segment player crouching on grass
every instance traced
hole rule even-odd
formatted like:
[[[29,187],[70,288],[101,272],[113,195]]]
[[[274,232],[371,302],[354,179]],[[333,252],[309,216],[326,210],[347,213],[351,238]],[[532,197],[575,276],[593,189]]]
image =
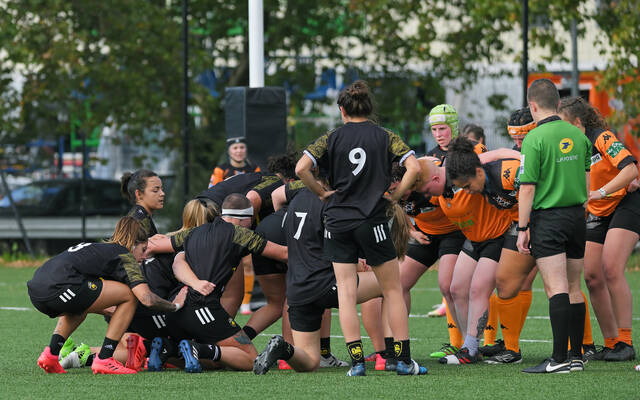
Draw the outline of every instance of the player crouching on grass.
[[[177,279],[190,287],[184,309],[178,313],[167,316],[167,326],[172,338],[181,342],[176,346],[170,339],[158,337],[153,340],[151,354],[149,360],[149,370],[159,371],[169,357],[178,355],[178,350],[184,359],[186,372],[202,372],[201,359],[215,362],[236,370],[251,370],[257,352],[250,339],[220,304],[220,297],[241,259],[250,253],[257,253],[283,262],[287,262],[287,248],[268,241],[247,228],[251,225],[253,210],[250,201],[243,194],[235,193],[226,197],[222,203],[221,217],[191,230],[184,235],[184,251],[177,254],[172,268]]]
[[[326,309],[338,307],[338,292],[335,274],[331,263],[323,258],[323,237],[330,234],[323,227],[323,213],[326,206],[315,194],[306,188],[298,192],[289,205],[284,223],[289,253],[289,266],[286,279],[289,314],[294,344],[289,344],[279,335],[273,336],[262,353],[255,359],[253,370],[255,374],[264,375],[280,359],[285,360],[296,372],[311,372],[317,370],[321,361],[320,342],[322,317]],[[383,295],[374,273],[370,272],[358,272],[357,302],[361,303]],[[359,354],[361,360],[364,354]],[[427,370],[422,367],[423,373]]]
[[[28,293],[35,308],[52,318],[59,317],[49,345],[44,350],[38,359],[38,365],[48,373],[66,373],[58,361],[60,351],[65,341],[85,319],[88,312],[101,314],[109,307],[116,307],[109,323],[103,344],[98,355],[89,361],[94,374],[134,374],[136,370],[127,368],[113,358],[113,353],[135,312],[138,300],[146,306],[159,311],[172,312],[179,310],[183,306],[186,295],[186,288],[180,291],[173,303],[163,299],[151,292],[138,265],[143,259],[147,244],[146,235],[139,222],[131,217],[123,217],[118,223],[111,239],[105,243],[81,243],[52,258],[36,271],[33,278],[27,283]]]

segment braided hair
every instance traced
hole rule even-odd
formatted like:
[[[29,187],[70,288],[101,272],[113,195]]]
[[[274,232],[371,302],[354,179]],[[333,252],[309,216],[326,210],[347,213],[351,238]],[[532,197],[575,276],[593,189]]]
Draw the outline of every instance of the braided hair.
[[[462,136],[453,140],[449,146],[446,162],[447,175],[449,180],[468,179],[476,176],[476,168],[481,168],[481,163],[477,155],[474,150],[474,143],[467,138]]]

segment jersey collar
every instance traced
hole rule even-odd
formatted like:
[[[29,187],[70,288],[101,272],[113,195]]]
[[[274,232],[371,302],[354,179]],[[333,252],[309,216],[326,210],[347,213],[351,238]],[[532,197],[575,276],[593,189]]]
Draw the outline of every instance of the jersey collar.
[[[557,115],[553,115],[551,116],[546,118],[538,122],[536,126],[537,127],[541,126],[541,125],[549,122],[556,121],[562,119]]]

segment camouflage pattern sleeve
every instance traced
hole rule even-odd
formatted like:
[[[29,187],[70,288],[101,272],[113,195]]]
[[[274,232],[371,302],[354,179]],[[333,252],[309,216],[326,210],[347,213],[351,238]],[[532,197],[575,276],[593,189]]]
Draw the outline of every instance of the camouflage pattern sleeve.
[[[328,146],[328,138],[332,132],[330,132],[318,138],[315,142],[308,146],[304,153],[312,157],[315,166],[318,160],[327,153]]]
[[[131,253],[120,254],[121,265],[125,272],[128,282],[129,287],[132,288],[142,283],[147,283],[144,277],[140,266],[134,257]]]
[[[176,233],[170,238],[173,249],[177,252],[183,249],[185,240],[194,228],[190,228],[190,229],[181,230]]]
[[[267,240],[258,234],[253,231],[243,227],[239,226],[234,226],[233,243],[242,247],[249,252],[256,254],[261,254],[265,247],[267,242]]]

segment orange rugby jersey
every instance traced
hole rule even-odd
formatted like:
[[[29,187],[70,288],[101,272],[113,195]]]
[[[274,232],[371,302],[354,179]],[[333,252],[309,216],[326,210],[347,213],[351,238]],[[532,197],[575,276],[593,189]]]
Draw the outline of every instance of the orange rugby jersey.
[[[442,210],[450,221],[459,228],[466,238],[474,242],[481,242],[499,237],[508,230],[512,222],[511,210],[507,209],[499,209],[491,205],[483,194],[470,194],[460,189],[455,189],[452,197],[439,196],[438,199]]]
[[[500,209],[509,209],[512,215],[513,222],[518,220],[518,187],[517,180],[520,164],[520,160],[512,159],[503,159],[488,163],[482,166],[486,176],[486,181],[483,193],[489,202],[496,207]]]
[[[590,180],[590,190],[595,191],[601,188],[610,181],[626,166],[631,163],[636,163],[635,159],[622,143],[618,141],[614,133],[600,129],[586,132],[587,136],[593,144],[592,149]],[[602,199],[589,201],[587,207],[587,212],[601,217],[610,215],[627,193],[626,188],[623,188]]]

